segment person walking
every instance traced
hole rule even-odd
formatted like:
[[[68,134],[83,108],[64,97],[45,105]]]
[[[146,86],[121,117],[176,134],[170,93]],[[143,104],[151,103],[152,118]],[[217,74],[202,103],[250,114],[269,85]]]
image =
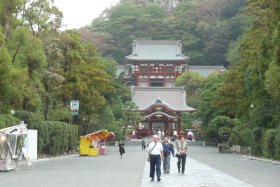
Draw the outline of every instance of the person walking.
[[[132,139],[136,139],[136,133],[134,129],[132,132]]]
[[[194,140],[193,139],[194,134],[193,133],[190,129],[187,134],[189,142],[190,141]]]
[[[142,150],[145,150],[146,148],[147,142],[145,138],[143,138],[142,141]]]
[[[163,162],[163,168],[164,174],[169,174],[170,172],[170,166],[171,152],[174,158],[174,148],[172,144],[168,142],[170,141],[169,140],[168,137],[165,137],[163,143],[163,153],[164,157]]]
[[[159,140],[162,140],[162,132],[159,128],[158,132]]]
[[[158,135],[154,135],[153,137],[153,141],[149,144],[148,149],[148,156],[147,161],[151,162],[150,163],[150,175],[151,181],[154,181],[154,176],[156,171],[157,178],[157,181],[160,182],[161,180],[161,161],[163,158],[163,147],[161,143],[160,141],[159,143],[159,137]]]
[[[176,141],[177,137],[177,132],[174,128],[173,135],[173,141]]]
[[[122,140],[120,140],[118,146],[119,144],[119,152],[121,157],[120,157],[122,160],[122,156],[125,152],[124,144]]]
[[[178,166],[178,172],[179,174],[181,170],[181,173],[184,174],[185,170],[186,159],[187,153],[187,142],[183,136],[181,136],[179,141],[176,144],[177,151],[176,156],[177,158],[178,156],[177,168]],[[179,169],[181,169],[181,165],[182,166],[182,170]]]

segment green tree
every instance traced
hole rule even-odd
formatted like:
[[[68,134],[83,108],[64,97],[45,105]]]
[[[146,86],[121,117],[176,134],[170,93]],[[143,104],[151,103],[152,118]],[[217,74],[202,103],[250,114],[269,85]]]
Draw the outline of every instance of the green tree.
[[[8,36],[12,30],[13,31],[19,25],[19,21],[17,17],[20,14],[22,6],[24,5],[25,1],[21,0],[1,0],[0,3],[0,23],[2,27],[4,36]]]
[[[31,30],[33,35],[35,36],[39,36],[43,31],[56,30],[60,28],[61,26],[62,19],[63,15],[61,11],[57,10],[59,9],[53,5],[53,0],[36,0],[32,1],[28,0],[27,2],[26,0],[26,5],[24,6],[22,18],[23,20],[23,24],[27,25],[30,29]]]
[[[245,111],[240,111],[238,106],[246,105],[246,107],[248,106],[244,92],[246,92],[243,90],[242,83],[241,85],[238,78],[240,75],[240,73],[237,66],[231,66],[228,71],[227,70],[223,76],[225,77],[224,81],[220,86],[217,91],[217,92],[219,99],[215,102],[215,106],[220,109],[225,111],[225,115],[231,118],[237,118],[241,116],[245,115],[244,112],[248,112],[247,110]]]
[[[205,84],[201,91],[199,95],[197,111],[198,111],[198,115],[202,122],[202,125],[206,126],[209,124],[210,120],[220,115],[223,115],[225,111],[224,110],[217,107],[216,104],[220,99],[217,93],[218,93],[219,87],[223,84],[224,78],[223,74],[217,74],[210,75],[205,82]]]
[[[142,119],[141,114],[137,111],[137,107],[134,102],[129,101],[125,102],[123,107],[122,110],[123,110],[122,121],[124,124],[123,132],[122,132],[124,140],[126,137],[126,132],[129,125],[134,128],[135,128],[138,121],[139,123]]]
[[[131,44],[133,40],[141,38],[152,38],[156,36],[155,29],[159,26],[161,21],[165,16],[163,9],[159,6],[155,4],[148,4],[144,6],[130,2],[124,1],[109,10],[106,10],[98,19],[94,20],[92,24],[89,29],[98,34],[104,40],[106,44],[102,50],[103,54],[107,56],[112,57],[119,63],[122,63],[124,56],[130,54],[131,50]]]
[[[7,112],[9,108],[9,100],[10,102],[12,98],[11,97],[12,90],[10,82],[12,81],[11,68],[11,58],[8,52],[5,48],[0,48],[0,112],[3,113],[7,113]]]
[[[195,72],[188,71],[184,73],[177,78],[175,84],[177,86],[184,86],[186,91],[186,99],[189,105],[193,107],[196,107],[197,105],[198,96],[202,89],[204,85],[205,78],[200,75],[199,73]]]
[[[46,66],[46,57],[45,55],[42,41],[40,39],[36,38],[30,33],[26,27],[20,27],[13,32],[8,39],[7,43],[7,47],[12,57],[12,62],[15,67],[22,71],[22,77],[29,77],[26,80],[25,85],[21,91],[21,93],[24,97],[22,103],[23,109],[31,111],[36,111],[40,110],[41,104],[41,99],[40,93],[42,93],[42,86],[41,82],[40,82],[43,70]]]

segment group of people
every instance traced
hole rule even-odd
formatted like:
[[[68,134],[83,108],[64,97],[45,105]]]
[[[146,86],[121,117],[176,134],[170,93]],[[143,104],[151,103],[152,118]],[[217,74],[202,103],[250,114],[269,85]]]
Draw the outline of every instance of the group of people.
[[[158,135],[160,139],[165,136],[164,131],[163,131],[159,129],[152,129],[152,131],[151,135]]]
[[[178,173],[184,174],[185,170],[186,159],[187,153],[187,143],[184,137],[183,136],[179,138],[180,139],[175,141],[176,155],[174,152],[174,148],[173,144],[169,142],[169,138],[165,137],[162,143],[159,141],[160,139],[158,135],[153,135],[152,139],[154,140],[149,144],[148,149],[148,155],[147,159],[150,163],[150,173],[149,177],[151,178],[151,181],[154,181],[155,175],[156,172],[157,182],[161,181],[161,161],[163,161],[163,173],[166,174],[170,173],[170,164],[171,154],[174,158],[175,155],[178,159],[177,163]]]
[[[170,172],[170,163],[171,157],[177,157],[177,163],[178,173],[184,174],[185,170],[186,161],[187,153],[187,142],[184,137],[185,136],[182,136],[177,139],[177,134],[175,134],[175,140],[172,144],[168,137],[164,137],[163,141],[161,143],[161,139],[158,134],[154,134],[153,136],[152,134],[152,140],[149,144],[147,148],[148,154],[147,159],[150,163],[150,174],[149,176],[153,182],[155,178],[156,173],[157,181],[161,181],[161,164],[163,161],[163,174],[169,174]],[[124,144],[122,140],[120,140],[118,145],[121,158],[125,152]],[[147,140],[143,138],[142,143],[142,150],[146,149]],[[175,148],[176,150],[176,155],[175,152]]]

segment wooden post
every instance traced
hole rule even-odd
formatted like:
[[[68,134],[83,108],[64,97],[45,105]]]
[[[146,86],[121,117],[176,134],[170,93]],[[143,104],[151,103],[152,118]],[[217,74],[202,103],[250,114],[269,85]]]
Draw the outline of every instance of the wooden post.
[[[182,129],[182,117],[180,112],[178,115],[178,135],[181,133]]]
[[[149,125],[148,132],[148,136],[151,136],[152,130],[152,124],[150,118],[149,120]]]
[[[169,131],[168,128],[169,130],[168,126],[169,122],[168,117],[166,121],[165,119],[164,135],[164,136],[168,136],[170,135],[166,133]]]

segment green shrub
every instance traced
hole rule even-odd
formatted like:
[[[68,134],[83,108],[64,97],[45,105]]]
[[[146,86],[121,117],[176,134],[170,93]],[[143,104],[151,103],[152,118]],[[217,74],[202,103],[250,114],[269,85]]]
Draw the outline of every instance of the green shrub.
[[[10,115],[4,114],[6,115],[0,115],[0,129],[19,124],[20,120],[25,122],[28,126],[27,125],[28,129],[38,129],[38,154],[47,154],[54,155],[63,154],[64,152],[68,152],[73,150],[77,147],[78,143],[78,125],[69,125],[68,123],[53,121],[43,121],[43,116],[37,113],[23,111],[21,112],[16,112],[16,116],[20,119],[18,119]]]
[[[256,156],[260,156],[262,155],[263,143],[263,135],[264,129],[261,127],[257,127],[253,129],[252,138],[253,136],[252,145],[252,154]]]
[[[219,129],[218,134],[221,135],[225,134],[223,133],[229,134],[231,130],[229,127],[222,127],[220,128]]]
[[[218,116],[216,117],[210,121],[210,122],[209,126],[214,127],[216,127],[218,129],[222,127],[228,126],[229,128],[230,122],[230,118],[229,118],[225,116]]]
[[[275,147],[275,157],[274,158],[278,160],[280,160],[280,131],[278,128],[277,133],[275,137],[274,143]]]
[[[252,144],[252,129],[248,128],[246,128],[240,131],[240,136],[242,139],[245,147],[246,146],[251,146]]]
[[[38,133],[38,153],[45,154],[49,154],[49,144],[50,138],[49,140],[50,134],[51,124],[47,123],[49,122],[42,121],[40,122],[39,122],[37,127]]]
[[[232,142],[235,145],[247,146],[251,146],[252,144],[252,129],[249,128],[244,125],[243,125],[236,127],[231,130],[231,136],[230,134]],[[244,127],[242,128],[239,127]]]
[[[66,123],[62,122],[50,121],[43,121],[39,123],[38,136],[38,152],[42,154],[47,154],[54,155],[63,154],[64,152],[68,152],[73,150],[77,147],[78,143],[78,127],[75,125],[70,125]]]
[[[205,132],[205,134],[204,141],[215,142],[217,142],[218,138],[218,129],[214,127],[207,127],[204,132]]]
[[[227,127],[231,128],[235,126],[239,125],[242,123],[237,119],[230,119],[229,117],[223,116],[218,116],[216,117],[210,121],[209,127],[210,126],[212,126],[218,128],[218,129],[222,127]]]
[[[25,111],[17,111],[15,114],[16,117],[22,121],[24,121],[27,126],[28,129],[38,129],[38,125],[42,120],[43,122],[44,118],[42,114],[40,113],[36,113]]]
[[[264,156],[270,158],[274,158],[275,156],[275,142],[274,144],[276,133],[277,135],[276,129],[269,129],[265,132],[264,139]]]
[[[238,125],[234,127],[231,131],[230,136],[231,136],[232,144],[237,145],[243,145],[245,144],[243,140],[240,135],[241,130],[247,127],[243,124],[240,125]]]
[[[68,152],[73,150],[77,147],[78,143],[78,127],[75,125],[69,125],[68,123],[52,121],[42,121],[37,123],[36,129],[38,130],[38,153],[41,154],[47,154],[54,155],[63,154],[64,152]]]
[[[231,139],[233,145],[243,145],[244,144],[242,140],[238,137],[240,137],[240,134],[239,133],[235,131],[231,131],[230,135]]]
[[[76,125],[68,125],[68,150],[71,151],[75,150],[76,149],[79,142],[78,141],[78,126]]]
[[[0,117],[0,129],[6,128],[9,127],[16,125],[18,125],[20,122],[20,120],[11,115],[7,114],[1,114]]]
[[[48,126],[51,127],[51,133],[49,139],[50,140],[49,145],[49,152],[51,155],[55,155],[60,154],[68,150],[64,149],[62,149],[62,140],[63,138],[62,125],[58,124],[54,122],[54,123]],[[69,135],[66,132],[65,136]]]
[[[62,104],[58,104],[55,109],[51,108],[49,112],[48,120],[51,121],[68,121],[71,116],[71,110],[70,112],[69,107],[64,107]]]
[[[110,132],[114,132],[115,134],[115,139],[112,141],[116,140],[120,140],[123,139],[121,125],[123,124],[119,121],[115,121],[114,124],[109,125],[111,126],[107,126],[107,130]]]

